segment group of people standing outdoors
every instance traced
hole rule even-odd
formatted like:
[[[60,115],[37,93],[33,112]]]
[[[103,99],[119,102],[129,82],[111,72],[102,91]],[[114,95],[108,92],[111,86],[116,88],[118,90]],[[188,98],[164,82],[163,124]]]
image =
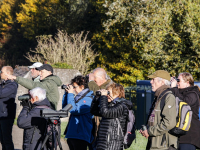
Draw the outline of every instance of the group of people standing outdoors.
[[[125,92],[123,86],[112,81],[109,77],[104,69],[100,68],[96,68],[87,76],[78,75],[72,79],[70,84],[68,84],[62,99],[62,108],[69,104],[73,106],[71,110],[68,124],[66,128],[65,133],[70,150],[85,150],[89,147],[90,150],[124,150],[123,143],[127,127],[127,118],[129,110],[133,109],[133,103],[125,99]],[[200,147],[200,123],[198,114],[199,112],[199,99],[200,93],[198,87],[194,85],[193,76],[189,73],[180,73],[177,79],[171,77],[167,71],[159,70],[147,77],[151,78],[152,91],[155,91],[155,97],[148,115],[148,119],[146,124],[147,130],[140,130],[140,134],[149,140],[146,147],[147,150],[172,150],[176,149],[183,150],[195,150]],[[62,83],[59,77],[53,74],[53,68],[48,64],[42,64],[38,62],[30,66],[33,80],[23,78],[14,76],[12,67],[6,66],[2,67],[1,72],[1,77],[2,81],[0,85],[0,138],[3,150],[14,150],[14,146],[12,140],[12,128],[15,116],[16,108],[15,100],[18,84],[20,84],[30,90],[29,94],[31,97],[30,101],[32,105],[30,109],[27,103],[22,103],[23,108],[17,120],[18,127],[24,129],[23,150],[37,150],[41,148],[41,144],[44,138],[45,122],[44,118],[40,118],[40,110],[45,108],[56,109],[58,104],[59,96],[58,88]],[[180,137],[173,136],[168,131],[175,127],[176,123],[176,110],[175,97],[178,97],[185,102],[191,107],[193,113],[192,117],[191,126],[187,134]],[[160,107],[161,100],[165,94],[165,103],[162,111]],[[119,123],[123,131],[119,133]],[[44,149],[48,149],[46,146]]]
[[[64,94],[62,104],[63,102],[63,108],[66,104],[70,104],[73,106],[69,120],[68,125],[66,132],[67,143],[68,143],[70,150],[87,150],[87,146],[91,150],[118,150],[123,149],[123,142],[124,138],[122,133],[117,134],[118,128],[118,123],[116,119],[117,117],[120,123],[124,134],[125,134],[128,111],[128,109],[132,110],[132,102],[125,100],[125,92],[123,86],[119,84],[114,83],[107,75],[105,70],[101,68],[97,68],[91,73],[90,73],[88,77],[78,76],[71,80],[71,84]],[[74,90],[77,95],[74,98]],[[100,92],[97,96],[96,91]]]

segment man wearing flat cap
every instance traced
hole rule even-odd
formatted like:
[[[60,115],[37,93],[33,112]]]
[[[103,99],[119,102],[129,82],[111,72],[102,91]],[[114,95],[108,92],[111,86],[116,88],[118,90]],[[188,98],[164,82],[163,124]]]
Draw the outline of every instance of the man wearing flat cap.
[[[36,68],[36,69],[40,71],[40,82],[35,82],[29,79],[24,78],[22,77],[18,77],[11,75],[6,75],[8,79],[14,80],[19,84],[30,90],[35,88],[37,87],[41,87],[41,88],[46,90],[47,98],[50,102],[51,105],[54,110],[55,108],[56,110],[59,99],[58,85],[59,86],[61,86],[62,83],[59,77],[55,75],[53,75],[53,70],[52,66],[48,64],[45,64],[40,67]]]
[[[177,137],[174,136],[168,133],[168,131],[175,127],[176,123],[176,108],[175,97],[170,90],[170,74],[166,71],[162,70],[158,70],[148,77],[151,78],[151,82],[152,89],[155,93],[155,97],[150,110],[149,113],[146,125],[147,126],[147,130],[142,131],[141,129],[140,132],[144,137],[148,138],[148,142],[146,148],[146,150],[173,150],[177,149]]]

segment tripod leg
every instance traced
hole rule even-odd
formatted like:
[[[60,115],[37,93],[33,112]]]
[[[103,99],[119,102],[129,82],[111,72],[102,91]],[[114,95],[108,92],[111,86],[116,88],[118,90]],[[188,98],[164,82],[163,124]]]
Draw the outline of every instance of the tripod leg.
[[[60,149],[61,150],[63,150],[62,147],[60,140],[59,134],[57,133],[56,135],[58,144]]]
[[[54,129],[52,134],[52,150],[53,150],[54,147],[55,149],[56,150],[57,150],[57,142],[56,133],[56,129]]]
[[[51,134],[51,132],[48,132],[43,142],[40,150],[42,150],[43,149],[45,144],[46,144],[46,142]]]

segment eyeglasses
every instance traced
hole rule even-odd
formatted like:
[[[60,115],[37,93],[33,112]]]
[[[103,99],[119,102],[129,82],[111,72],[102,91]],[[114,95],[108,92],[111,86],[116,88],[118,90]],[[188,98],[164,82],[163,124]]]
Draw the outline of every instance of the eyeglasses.
[[[75,89],[80,86],[73,86],[74,90]]]

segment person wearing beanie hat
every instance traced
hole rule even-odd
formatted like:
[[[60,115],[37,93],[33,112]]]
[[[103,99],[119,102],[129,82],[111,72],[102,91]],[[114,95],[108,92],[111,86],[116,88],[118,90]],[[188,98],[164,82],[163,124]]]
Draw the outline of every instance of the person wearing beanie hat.
[[[177,137],[174,136],[168,133],[169,130],[175,127],[176,123],[176,115],[176,110],[175,97],[169,89],[170,87],[170,75],[167,71],[161,70],[157,70],[157,71],[153,73],[154,74],[148,76],[151,80],[152,91],[156,92],[155,93],[154,101],[153,101],[147,120],[146,127],[147,125],[147,130],[140,130],[140,132],[144,137],[148,138],[148,142],[146,148],[146,150],[173,150],[177,149]],[[160,108],[161,104],[161,100],[164,100],[165,103],[163,108]]]
[[[37,87],[41,87],[41,88],[46,90],[47,96],[47,98],[50,102],[52,109],[56,109],[59,99],[58,85],[59,86],[63,85],[59,77],[55,75],[53,75],[53,68],[49,64],[45,64],[40,67],[39,67],[35,69],[40,71],[40,82],[35,82],[29,79],[24,78],[19,76],[18,77],[11,75],[6,74],[7,78],[11,80],[14,80],[19,84],[30,90],[31,90]]]

